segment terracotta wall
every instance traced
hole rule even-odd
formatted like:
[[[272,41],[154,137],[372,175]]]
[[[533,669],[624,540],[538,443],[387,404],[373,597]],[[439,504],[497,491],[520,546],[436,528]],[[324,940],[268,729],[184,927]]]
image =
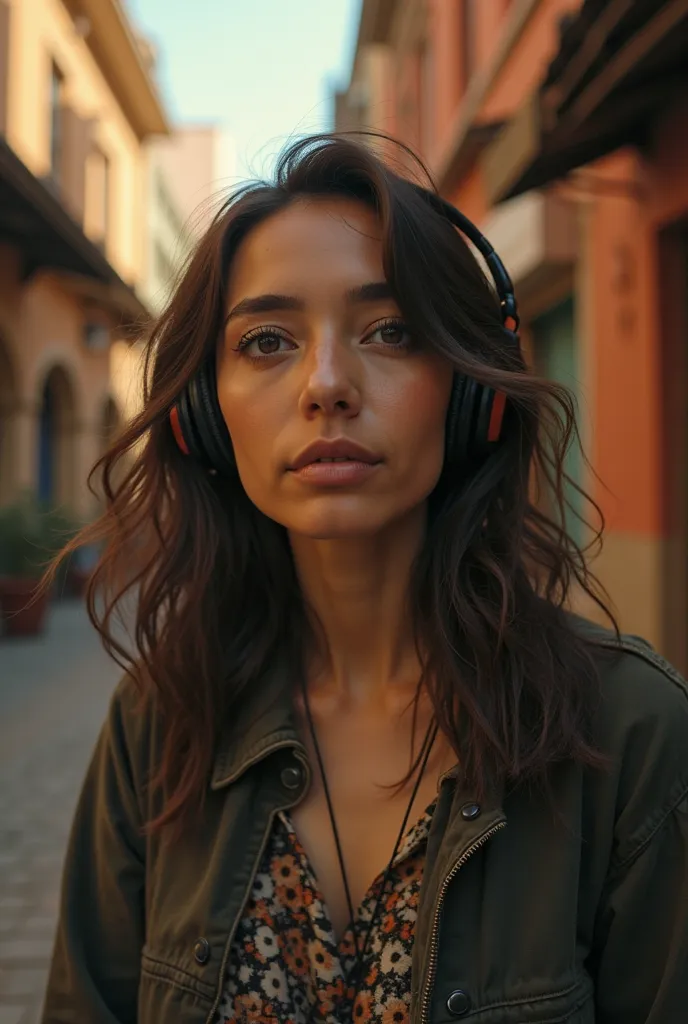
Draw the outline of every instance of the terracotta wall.
[[[645,151],[622,151],[581,170],[551,189],[569,209],[577,235],[571,264],[533,276],[529,286],[523,335],[529,337],[528,317],[544,310],[566,291],[575,293],[584,436],[593,469],[582,479],[602,509],[607,521],[606,542],[595,567],[617,610],[623,628],[645,635],[684,669],[688,669],[688,644],[685,627],[688,593],[688,355],[688,278],[679,244],[680,224],[688,221],[688,100],[678,95],[657,124]],[[445,194],[470,217],[483,226],[494,223],[478,158],[479,148],[466,147],[469,126],[498,125],[513,114],[541,80],[559,45],[560,18],[576,12],[582,0],[428,0],[412,6],[411,0],[400,0],[388,40],[391,67],[398,69],[414,45],[422,46],[428,62],[432,96],[425,95],[421,109],[432,109],[432,131],[418,130],[422,155],[436,175],[445,176]],[[462,36],[465,4],[471,6],[475,41],[473,78],[466,82]],[[416,7],[415,42],[403,28],[410,6]],[[410,124],[399,118],[396,129],[405,141],[416,142]],[[467,155],[447,179],[447,169],[460,146]],[[403,75],[408,89],[413,78]]]

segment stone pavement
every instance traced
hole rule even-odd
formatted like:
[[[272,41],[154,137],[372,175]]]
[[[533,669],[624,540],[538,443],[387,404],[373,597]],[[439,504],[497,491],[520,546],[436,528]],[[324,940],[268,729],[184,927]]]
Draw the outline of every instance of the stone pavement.
[[[105,716],[110,694],[122,670],[106,655],[80,601],[63,601],[52,608],[46,634],[33,640],[0,639],[0,1024],[37,1024],[51,954],[58,904],[61,867],[73,809],[98,730]]]

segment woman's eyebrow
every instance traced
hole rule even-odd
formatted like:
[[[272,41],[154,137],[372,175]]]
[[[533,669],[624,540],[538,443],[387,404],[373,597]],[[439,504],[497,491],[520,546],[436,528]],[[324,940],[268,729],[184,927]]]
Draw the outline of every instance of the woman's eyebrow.
[[[347,301],[351,303],[369,302],[389,299],[393,297],[392,291],[389,285],[386,281],[367,283],[349,290],[346,295]]]
[[[305,309],[305,303],[301,300],[291,296],[276,294],[265,294],[254,297],[248,297],[243,299],[230,310],[225,322],[226,324],[232,319],[243,315],[258,314],[270,312],[289,310],[301,310]]]
[[[240,316],[261,314],[282,311],[302,311],[305,307],[305,301],[296,297],[280,294],[267,293],[259,296],[244,298],[233,307],[227,316],[225,323]],[[346,301],[351,304],[384,300],[392,298],[392,292],[387,281],[365,283],[348,290],[346,294]]]

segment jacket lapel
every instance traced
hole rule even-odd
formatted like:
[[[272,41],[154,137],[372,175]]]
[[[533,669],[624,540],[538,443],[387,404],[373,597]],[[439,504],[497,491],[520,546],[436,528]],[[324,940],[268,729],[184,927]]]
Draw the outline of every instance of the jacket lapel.
[[[212,790],[218,790],[236,781],[251,767],[276,749],[288,746],[303,747],[298,733],[289,681],[283,671],[272,669],[245,694],[235,718],[223,730],[217,748],[210,785]]]

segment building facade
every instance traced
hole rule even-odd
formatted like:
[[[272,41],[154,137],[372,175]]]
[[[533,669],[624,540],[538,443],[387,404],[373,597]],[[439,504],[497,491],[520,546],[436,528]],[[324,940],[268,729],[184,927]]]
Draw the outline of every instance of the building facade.
[[[165,114],[136,39],[117,0],[0,0],[0,503],[26,489],[77,514],[90,515],[95,507],[86,487],[86,475],[123,417],[109,380],[111,344],[144,323],[149,311],[140,291],[145,267],[145,139],[169,131]]]
[[[393,134],[419,151],[441,192],[480,226],[513,274],[522,315],[522,336],[527,356],[538,370],[569,385],[576,397],[587,464],[578,450],[571,453],[568,471],[595,499],[606,517],[606,541],[593,568],[609,592],[623,628],[644,635],[685,671],[688,667],[688,360],[688,13],[685,4],[664,2],[621,4],[599,0],[364,0],[350,86],[335,98],[338,128],[369,127]]]
[[[177,124],[169,136],[153,138],[146,146],[147,174],[146,190],[148,211],[143,293],[150,308],[157,314],[169,297],[171,285],[193,246],[202,236],[209,224],[233,168],[227,159],[225,136],[218,125]]]
[[[146,232],[141,293],[153,315],[159,315],[167,302],[176,277],[195,244],[207,228],[220,199],[232,178],[233,166],[231,142],[217,125],[177,124],[169,135],[152,138],[146,145]],[[126,338],[113,342],[110,358],[112,389],[125,420],[141,410],[144,340],[130,343]],[[154,67],[154,56],[148,48],[150,68]]]

